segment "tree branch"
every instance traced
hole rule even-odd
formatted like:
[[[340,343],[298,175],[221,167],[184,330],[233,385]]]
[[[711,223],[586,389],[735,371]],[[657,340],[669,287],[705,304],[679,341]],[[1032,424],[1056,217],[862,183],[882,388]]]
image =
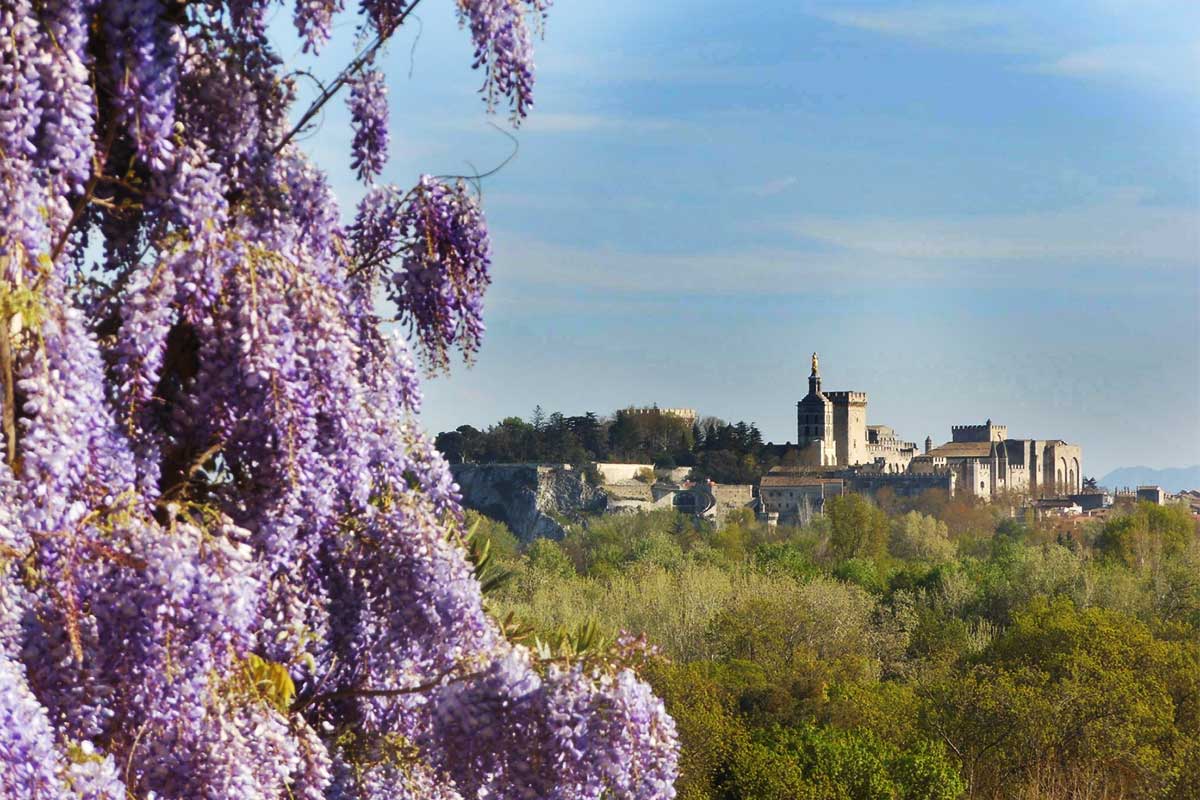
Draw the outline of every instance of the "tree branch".
[[[271,151],[271,155],[276,155],[303,129],[329,100],[352,78],[365,66],[372,62],[377,52],[398,28],[399,29],[422,0],[414,0],[386,30],[381,30],[372,42],[352,60],[329,86],[325,88],[304,113],[294,127],[288,131]]]
[[[290,710],[294,712],[300,712],[309,706],[335,699],[347,697],[390,697],[421,693],[433,690],[442,684],[444,680],[454,672],[456,668],[452,667],[440,673],[437,677],[430,681],[410,687],[386,689],[376,689],[356,687],[344,688],[321,694],[314,695],[302,701],[297,699]],[[481,671],[462,675],[454,680],[467,680],[485,674]]]
[[[16,459],[16,440],[14,374],[14,366],[10,330],[11,321],[7,313],[0,315],[0,370],[3,380],[3,415],[2,420],[6,449],[7,464],[13,469]]]
[[[51,263],[56,262],[68,242],[71,231],[82,216],[87,207],[102,176],[116,137],[118,125],[115,118],[110,122],[103,146],[103,154],[98,157],[94,157],[94,164],[93,173],[86,186],[83,194],[76,203],[72,211],[72,215],[51,252],[50,259]]]

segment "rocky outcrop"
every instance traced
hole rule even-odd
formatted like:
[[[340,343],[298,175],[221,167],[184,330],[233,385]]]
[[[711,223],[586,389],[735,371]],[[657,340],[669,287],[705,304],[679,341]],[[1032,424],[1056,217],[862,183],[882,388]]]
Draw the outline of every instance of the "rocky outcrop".
[[[561,539],[566,533],[559,519],[577,519],[582,514],[603,512],[607,505],[607,495],[587,482],[581,472],[566,465],[554,466],[527,464],[460,464],[451,466],[455,480],[459,485],[464,505],[494,519],[504,522],[523,542],[538,538]]]

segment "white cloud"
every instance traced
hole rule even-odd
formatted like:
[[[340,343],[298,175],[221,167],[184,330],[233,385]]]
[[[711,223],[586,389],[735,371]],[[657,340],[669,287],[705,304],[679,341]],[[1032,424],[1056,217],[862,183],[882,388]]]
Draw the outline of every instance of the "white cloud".
[[[1030,261],[1045,265],[1086,262],[1135,268],[1185,265],[1194,268],[1200,263],[1200,216],[1195,209],[1146,205],[1138,202],[1137,192],[1126,192],[1091,206],[1052,211],[928,218],[879,217],[869,218],[800,217],[786,225],[794,234],[855,252],[902,259]]]
[[[583,133],[602,131],[646,133],[668,131],[682,124],[675,120],[664,118],[631,117],[609,116],[563,112],[557,113],[539,113],[532,115],[522,126],[521,131],[536,134],[560,134]]]
[[[1200,86],[1200,42],[1195,37],[1197,20],[1195,4],[1175,1],[1158,3],[1152,14],[1143,1],[1136,4],[1106,0],[1089,0],[1070,15],[1056,16],[1044,7],[1013,2],[964,5],[933,2],[887,8],[871,7],[818,6],[813,15],[838,25],[918,42],[942,49],[1003,54],[1012,59],[1011,69],[1082,79],[1116,80],[1134,83],[1145,88],[1195,92]]]
[[[838,217],[808,216],[758,226],[776,238],[781,228],[806,242],[802,244],[674,253],[649,252],[610,246],[565,245],[494,231],[496,275],[500,301],[528,302],[527,292],[587,298],[587,303],[602,302],[598,293],[671,296],[773,296],[816,293],[833,297],[866,289],[920,286],[1067,288],[1088,292],[1094,269],[1127,276],[1132,289],[1134,279],[1149,270],[1161,278],[1154,286],[1167,292],[1181,273],[1191,278],[1200,266],[1200,216],[1195,209],[1141,204],[1139,192],[1129,190],[1087,207],[1044,212],[928,217]],[[1120,287],[1124,282],[1110,278],[1098,285]]]
[[[799,183],[799,179],[794,176],[787,176],[766,181],[760,184],[742,189],[746,193],[761,197],[772,196],[780,194],[786,191]]]
[[[1195,90],[1200,83],[1200,41],[1188,44],[1136,45],[1116,45],[1083,49],[1026,67],[1031,71],[1068,77],[1102,79],[1108,78],[1129,79],[1141,83]]]
[[[887,9],[871,8],[821,8],[815,13],[818,17],[840,25],[887,35],[918,39],[942,39],[948,35],[960,35],[967,32],[993,31],[1003,20],[1002,8],[992,6],[976,6],[930,4]]]
[[[495,283],[513,290],[522,285],[565,289],[575,292],[592,290],[689,295],[745,295],[829,291],[849,275],[881,280],[896,272],[878,259],[863,260],[856,254],[819,254],[783,247],[685,253],[655,253],[604,246],[590,247],[563,245],[496,232]],[[929,271],[922,264],[914,268]]]

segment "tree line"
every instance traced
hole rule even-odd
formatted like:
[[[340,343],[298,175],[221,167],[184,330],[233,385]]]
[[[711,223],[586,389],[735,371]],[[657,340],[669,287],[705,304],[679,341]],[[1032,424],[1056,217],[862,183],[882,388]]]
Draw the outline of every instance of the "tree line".
[[[709,478],[719,483],[754,483],[764,472],[781,463],[797,463],[796,449],[765,442],[757,425],[743,421],[730,423],[713,416],[693,421],[656,409],[620,409],[608,416],[591,412],[571,417],[558,412],[546,414],[539,405],[528,420],[514,416],[503,419],[482,431],[467,424],[437,435],[435,445],[451,463],[580,463],[609,461],[652,464],[658,467],[691,467],[695,479]]]

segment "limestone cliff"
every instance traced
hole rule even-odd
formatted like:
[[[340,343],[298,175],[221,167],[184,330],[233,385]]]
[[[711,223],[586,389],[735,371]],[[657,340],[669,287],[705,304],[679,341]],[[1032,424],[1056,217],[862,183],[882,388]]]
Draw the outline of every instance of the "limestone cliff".
[[[589,485],[580,472],[567,466],[549,466],[529,464],[460,464],[451,466],[454,477],[460,488],[464,505],[508,525],[520,540],[527,541],[537,538],[561,539],[566,532],[556,518],[575,518],[582,514],[603,512],[607,505],[607,494]]]

